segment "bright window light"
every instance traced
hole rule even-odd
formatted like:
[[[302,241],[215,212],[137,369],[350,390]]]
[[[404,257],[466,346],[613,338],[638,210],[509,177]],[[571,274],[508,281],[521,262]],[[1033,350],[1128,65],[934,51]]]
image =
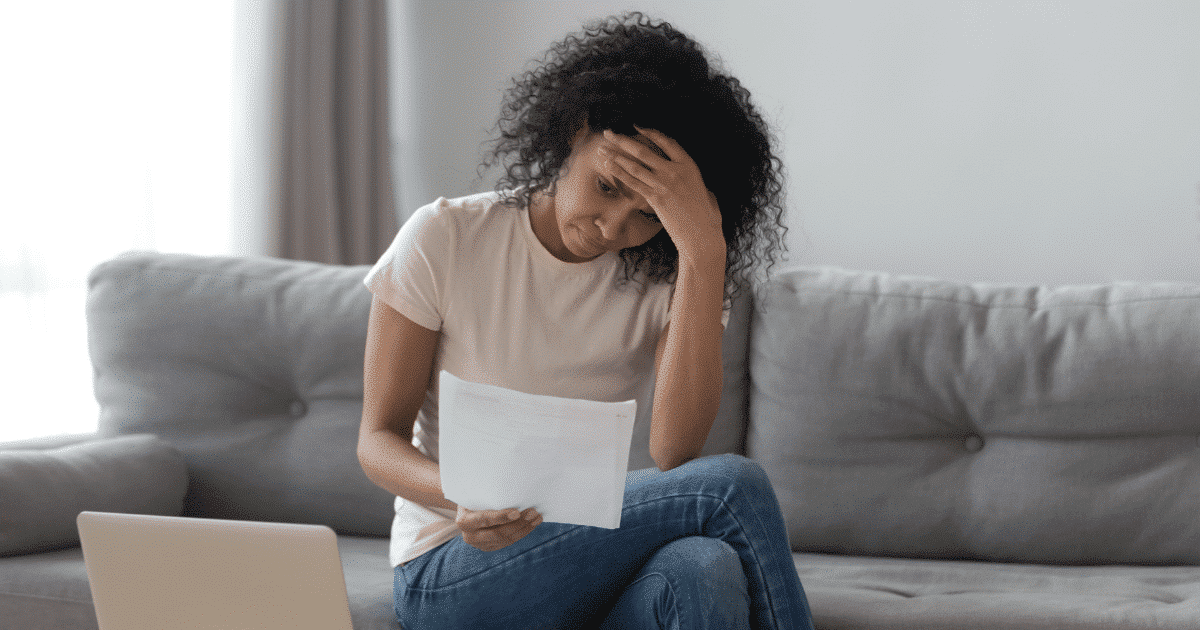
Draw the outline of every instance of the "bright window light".
[[[99,413],[93,395],[83,307],[87,273],[95,264],[131,249],[217,254],[230,252],[231,96],[233,62],[233,0],[182,3],[142,0],[112,0],[105,2],[15,3],[6,7],[4,36],[0,38],[0,75],[6,96],[0,100],[0,214],[0,398],[7,408],[0,420],[0,441],[95,430]]]

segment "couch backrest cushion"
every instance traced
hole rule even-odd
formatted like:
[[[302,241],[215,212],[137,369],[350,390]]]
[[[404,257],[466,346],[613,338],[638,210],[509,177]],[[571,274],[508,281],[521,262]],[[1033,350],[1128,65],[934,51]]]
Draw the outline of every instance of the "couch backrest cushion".
[[[781,273],[762,293],[751,327],[748,454],[763,463],[779,495],[794,549],[823,552],[1056,563],[1200,563],[1200,286],[1176,284],[1118,284],[1053,288],[972,284],[811,267]]]
[[[388,535],[392,514],[392,496],[366,479],[354,453],[362,407],[362,369],[370,295],[362,283],[368,267],[341,267],[265,258],[231,258],[137,253],[104,263],[91,272],[87,308],[89,339],[102,434],[155,433],[177,447],[187,458],[191,484],[184,505],[184,515],[326,524],[343,533]]]

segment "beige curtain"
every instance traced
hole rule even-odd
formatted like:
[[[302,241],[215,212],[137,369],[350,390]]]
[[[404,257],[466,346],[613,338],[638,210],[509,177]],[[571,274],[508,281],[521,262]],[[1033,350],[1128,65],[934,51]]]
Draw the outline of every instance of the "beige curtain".
[[[278,207],[271,221],[271,251],[276,256],[336,264],[372,264],[383,252],[398,230],[389,154],[386,20],[385,0],[287,0],[284,24],[284,53],[281,187]]]

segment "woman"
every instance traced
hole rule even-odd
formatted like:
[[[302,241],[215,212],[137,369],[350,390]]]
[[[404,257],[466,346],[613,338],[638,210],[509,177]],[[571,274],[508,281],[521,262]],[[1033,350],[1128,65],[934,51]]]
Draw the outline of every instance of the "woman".
[[[781,173],[763,121],[736,80],[713,69],[699,45],[669,25],[635,13],[603,21],[554,45],[540,66],[520,76],[506,96],[490,161],[505,168],[495,192],[436,202],[415,212],[365,281],[374,294],[367,342],[364,410],[357,453],[368,477],[397,496],[391,546],[397,616],[404,628],[811,628],[808,606],[793,566],[777,502],[761,467],[739,456],[698,457],[717,412],[721,387],[721,339],[729,299],[774,260],[782,245]],[[437,376],[443,368],[461,378],[531,393],[609,401],[635,399],[651,413],[650,452],[658,467],[630,473],[618,530],[543,522],[534,508],[471,512],[441,494],[437,458]]]

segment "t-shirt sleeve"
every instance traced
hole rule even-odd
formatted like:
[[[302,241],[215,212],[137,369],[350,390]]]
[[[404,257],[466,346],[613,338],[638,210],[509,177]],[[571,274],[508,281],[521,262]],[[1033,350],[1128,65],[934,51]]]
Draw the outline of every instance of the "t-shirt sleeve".
[[[364,279],[364,283],[375,296],[418,325],[431,330],[440,330],[445,312],[444,304],[453,252],[453,236],[443,213],[438,213],[439,205],[435,203],[418,209],[401,227],[392,243]]]

